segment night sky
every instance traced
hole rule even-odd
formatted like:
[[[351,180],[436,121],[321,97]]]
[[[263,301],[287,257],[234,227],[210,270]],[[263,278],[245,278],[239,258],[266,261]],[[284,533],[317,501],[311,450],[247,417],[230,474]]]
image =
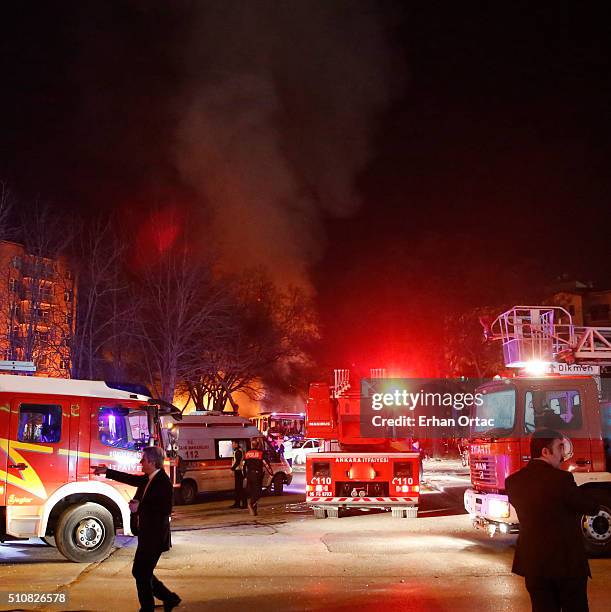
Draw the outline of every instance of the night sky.
[[[611,122],[610,27],[600,3],[530,2],[495,3],[331,1],[304,2],[24,2],[3,4],[0,64],[2,75],[0,173],[25,207],[37,194],[63,212],[116,211],[134,224],[134,234],[153,209],[184,209],[201,223],[201,249],[217,249],[229,270],[263,265],[279,284],[296,283],[312,292],[320,309],[324,337],[317,356],[322,366],[407,364],[415,373],[432,373],[443,348],[443,315],[482,305],[502,305],[540,299],[559,275],[611,288],[609,227]]]

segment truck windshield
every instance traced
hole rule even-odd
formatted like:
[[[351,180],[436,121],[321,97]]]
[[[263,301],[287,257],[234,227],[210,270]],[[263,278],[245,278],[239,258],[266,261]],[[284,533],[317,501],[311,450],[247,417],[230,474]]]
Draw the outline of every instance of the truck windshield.
[[[140,450],[149,443],[150,437],[147,414],[146,410],[130,410],[120,406],[109,407],[103,406],[99,408],[98,425],[99,439],[104,445],[127,450]]]
[[[511,389],[486,393],[482,395],[483,401],[482,406],[474,406],[474,415],[478,420],[471,430],[473,437],[484,436],[490,436],[501,437],[509,435],[514,428],[516,408],[515,390]]]

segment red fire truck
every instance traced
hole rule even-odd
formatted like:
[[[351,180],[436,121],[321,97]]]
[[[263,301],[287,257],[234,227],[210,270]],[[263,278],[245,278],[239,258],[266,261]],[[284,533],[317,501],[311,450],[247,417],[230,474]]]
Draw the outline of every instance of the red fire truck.
[[[105,382],[43,378],[0,374],[0,542],[15,539],[38,537],[53,545],[69,560],[77,562],[91,562],[104,557],[112,547],[116,531],[130,535],[128,502],[134,494],[134,488],[92,474],[91,465],[102,464],[127,472],[140,473],[141,448],[159,441],[159,408],[147,396],[109,387]]]
[[[580,327],[574,325],[570,313],[562,307],[531,306],[517,306],[499,315],[487,331],[486,337],[501,340],[506,366],[520,370],[519,376],[491,381],[478,388],[485,401],[476,410],[477,416],[496,419],[494,428],[481,427],[472,430],[470,448],[471,488],[465,492],[464,503],[476,527],[485,528],[492,537],[495,533],[517,532],[519,528],[516,512],[509,503],[505,490],[505,478],[522,467],[530,460],[529,437],[537,428],[548,427],[560,431],[565,439],[565,460],[561,467],[572,472],[578,485],[589,490],[602,505],[598,516],[582,516],[581,525],[586,545],[592,556],[611,553],[611,402],[604,398],[606,380],[600,371],[611,363],[611,328]]]
[[[360,410],[361,400],[360,389],[351,385],[349,370],[335,370],[333,386],[327,383],[311,383],[306,408],[306,437],[322,439],[324,445],[323,452],[308,455],[306,461],[306,502],[317,518],[338,517],[342,508],[376,508],[391,509],[394,517],[416,517],[419,495],[419,453],[412,452],[407,439],[363,438],[360,429]],[[384,370],[372,370],[371,378],[384,378]]]

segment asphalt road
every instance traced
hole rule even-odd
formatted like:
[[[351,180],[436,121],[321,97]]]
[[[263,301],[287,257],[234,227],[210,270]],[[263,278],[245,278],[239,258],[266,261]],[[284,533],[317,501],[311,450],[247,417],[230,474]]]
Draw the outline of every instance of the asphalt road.
[[[184,598],[178,610],[240,612],[246,609],[277,612],[307,610],[349,611],[406,610],[422,611],[453,610],[530,610],[529,600],[520,578],[510,574],[514,535],[492,539],[473,529],[462,509],[462,492],[467,485],[466,472],[453,466],[429,465],[418,519],[394,519],[387,513],[353,512],[341,519],[315,520],[303,502],[303,475],[296,474],[294,483],[282,497],[264,497],[257,519],[240,510],[229,510],[230,496],[203,497],[197,504],[177,508],[173,528],[173,549],[160,560],[157,575]],[[57,607],[5,606],[0,609],[100,610],[138,610],[131,570],[135,538],[118,538],[118,548],[103,562],[82,566],[65,561],[54,549],[43,546],[37,539],[0,546],[0,591],[67,592],[69,604]],[[593,579],[590,585],[590,609],[594,612],[608,611],[611,592],[611,559],[592,560]]]

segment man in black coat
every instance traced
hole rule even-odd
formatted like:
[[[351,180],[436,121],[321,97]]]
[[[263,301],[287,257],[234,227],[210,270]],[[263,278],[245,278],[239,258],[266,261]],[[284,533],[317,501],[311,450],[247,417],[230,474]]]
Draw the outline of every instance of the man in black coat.
[[[573,475],[569,472],[559,469],[563,460],[564,448],[562,435],[555,430],[543,429],[534,433],[531,439],[531,459],[527,466],[507,478],[506,487],[510,502],[516,510],[520,524],[520,532],[517,543],[512,572],[525,577],[525,583],[531,599],[533,611],[588,611],[587,579],[591,576],[578,519],[582,514],[593,515],[598,513],[599,505],[577,487]]]
[[[130,503],[132,531],[138,538],[138,544],[131,572],[136,581],[141,612],[152,612],[155,606],[154,596],[163,601],[165,612],[169,612],[181,602],[180,597],[171,591],[154,576],[154,570],[162,552],[169,550],[171,546],[170,527],[170,518],[173,501],[173,488],[170,480],[163,468],[164,451],[157,447],[145,447],[143,451],[141,462],[144,475],[129,474],[101,466],[93,468],[96,475],[104,474],[109,478],[138,488],[134,497]]]

